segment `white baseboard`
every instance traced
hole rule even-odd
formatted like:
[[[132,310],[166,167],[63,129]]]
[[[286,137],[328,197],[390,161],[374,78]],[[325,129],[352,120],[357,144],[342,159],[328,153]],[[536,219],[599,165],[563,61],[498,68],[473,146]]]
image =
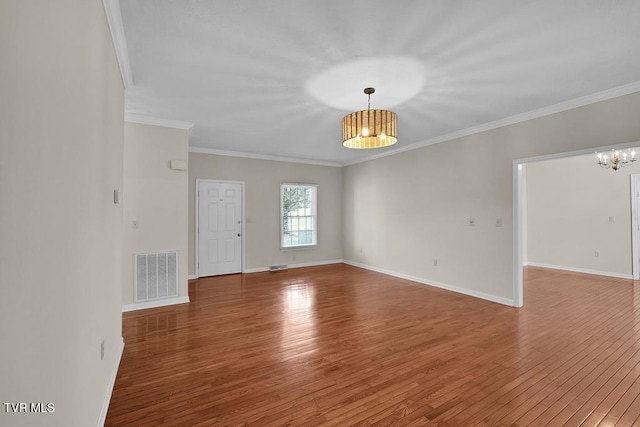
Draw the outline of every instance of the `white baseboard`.
[[[247,274],[254,273],[270,271],[268,267],[259,267],[257,268],[245,268],[245,271],[244,269],[243,273]]]
[[[514,306],[514,300],[463,288],[431,280],[396,272],[347,260],[342,261],[346,264],[361,268],[396,277],[439,288],[471,296],[509,306]]]
[[[332,260],[328,260],[308,262],[304,263],[292,264],[288,264],[288,269],[307,267],[335,264],[343,263],[344,261],[341,259],[336,259]],[[244,273],[251,273],[264,272],[269,271],[269,267],[260,267],[256,268],[248,268],[244,270]]]
[[[179,297],[159,300],[141,303],[136,303],[123,306],[122,311],[126,312],[144,309],[160,307],[165,306],[179,304],[188,303],[191,301],[187,295],[183,297]]]
[[[289,264],[289,268],[298,268],[307,267],[318,266],[336,264],[343,263],[343,259],[333,259],[335,260],[330,260],[318,261],[303,263],[293,264]]]
[[[188,275],[188,280],[191,280],[198,279],[198,276],[194,274],[195,275]]]
[[[627,279],[633,279],[632,274],[628,274],[587,269],[572,267],[555,265],[542,263],[530,262],[525,262],[523,266],[528,266],[545,268],[568,271],[588,274],[604,276],[616,278]]]
[[[97,424],[98,427],[103,427],[106,420],[109,405],[116,379],[119,366],[122,356],[124,348],[124,341],[122,337],[121,338],[119,348],[116,355],[116,359],[111,373],[105,396],[100,414]]]

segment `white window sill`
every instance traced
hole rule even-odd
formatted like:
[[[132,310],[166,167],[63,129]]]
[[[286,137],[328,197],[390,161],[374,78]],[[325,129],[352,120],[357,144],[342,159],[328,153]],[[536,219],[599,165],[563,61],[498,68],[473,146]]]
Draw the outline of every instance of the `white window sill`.
[[[285,247],[281,247],[280,250],[283,251],[300,250],[313,249],[317,248],[317,244],[312,244],[308,245],[302,245]]]

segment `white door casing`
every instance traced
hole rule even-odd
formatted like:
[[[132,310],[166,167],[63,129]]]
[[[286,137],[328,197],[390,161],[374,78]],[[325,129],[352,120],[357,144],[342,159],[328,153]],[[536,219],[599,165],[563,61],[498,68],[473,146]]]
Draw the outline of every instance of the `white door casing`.
[[[640,174],[630,174],[631,184],[631,214],[632,236],[632,274],[633,280],[640,280]]]
[[[197,220],[198,230],[197,273],[199,277],[225,274],[240,273],[242,269],[242,192],[243,188],[242,183],[218,181],[198,180],[197,189],[198,193]]]

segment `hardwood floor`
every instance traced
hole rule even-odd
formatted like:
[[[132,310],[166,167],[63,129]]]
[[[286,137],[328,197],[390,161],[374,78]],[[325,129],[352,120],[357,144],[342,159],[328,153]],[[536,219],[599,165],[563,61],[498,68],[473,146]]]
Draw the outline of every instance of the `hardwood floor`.
[[[547,426],[632,426],[640,423],[640,294],[634,281],[536,268],[525,269],[525,308],[516,309],[341,264],[336,265],[202,279],[190,283],[191,304],[124,313],[123,332],[126,344],[108,414],[106,426],[218,426],[252,424],[262,426],[301,425],[338,425]]]

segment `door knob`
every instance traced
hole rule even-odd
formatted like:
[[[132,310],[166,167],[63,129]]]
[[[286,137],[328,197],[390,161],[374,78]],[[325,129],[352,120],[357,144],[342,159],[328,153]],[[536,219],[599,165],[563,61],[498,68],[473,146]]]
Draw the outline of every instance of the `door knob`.
[[[241,233],[237,233],[237,236],[240,237],[241,235]]]

